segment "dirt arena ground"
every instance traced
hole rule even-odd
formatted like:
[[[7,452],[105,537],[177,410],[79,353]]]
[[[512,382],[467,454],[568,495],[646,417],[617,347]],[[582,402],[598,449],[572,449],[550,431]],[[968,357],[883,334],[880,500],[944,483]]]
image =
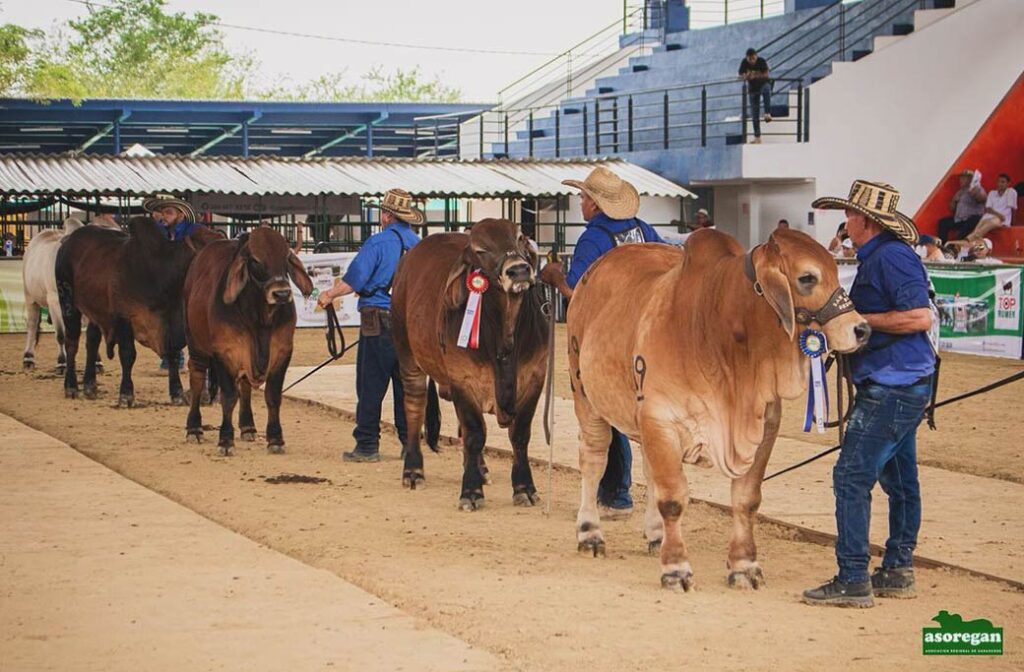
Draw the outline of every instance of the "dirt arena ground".
[[[697,590],[684,596],[659,589],[657,560],[647,556],[639,518],[605,525],[609,554],[603,561],[576,555],[573,527],[579,484],[574,472],[556,471],[551,493],[542,469],[535,474],[543,495],[551,499],[553,510],[512,508],[507,460],[489,457],[493,479],[485,510],[468,515],[456,509],[462,458],[454,449],[427,457],[428,489],[412,492],[401,490],[397,442],[386,434],[380,465],[342,464],[338,453],[351,445],[351,425],[327,410],[286,400],[281,413],[288,453],[268,456],[262,442],[237,444],[234,458],[217,458],[214,440],[195,447],[184,442],[185,409],[166,405],[166,384],[151,353],[140,353],[135,379],[140,408],[115,410],[118,363],[108,361],[98,401],[63,400],[61,381],[52,375],[53,337],[43,336],[34,373],[21,372],[22,335],[0,336],[0,411],[65,442],[116,471],[240,533],[309,564],[336,573],[433,626],[497,654],[522,670],[656,670],[679,668],[741,670],[874,669],[897,662],[904,669],[1023,669],[1024,657],[1024,595],[1002,584],[941,570],[919,570],[919,599],[881,602],[874,610],[855,611],[812,608],[798,602],[800,591],[834,573],[832,548],[807,542],[786,527],[760,526],[757,539],[769,586],[758,592],[736,592],[726,587],[724,563],[730,523],[725,515],[709,507],[694,504],[685,517],[685,533],[697,579]],[[1024,482],[1020,442],[1009,439],[1011,417],[1019,417],[1021,382],[939,414],[940,432],[921,432],[922,461],[952,469]],[[1005,655],[997,660],[921,657],[921,629],[942,609],[1005,626]],[[944,367],[943,397],[1019,370],[1021,363],[949,356]],[[300,331],[294,364],[314,364],[325,356],[321,331]],[[264,479],[288,472],[327,478],[329,484],[269,484]],[[786,433],[798,434],[798,402],[787,407]],[[219,410],[205,410],[205,424],[219,424]],[[261,402],[255,408],[258,426],[266,420]]]

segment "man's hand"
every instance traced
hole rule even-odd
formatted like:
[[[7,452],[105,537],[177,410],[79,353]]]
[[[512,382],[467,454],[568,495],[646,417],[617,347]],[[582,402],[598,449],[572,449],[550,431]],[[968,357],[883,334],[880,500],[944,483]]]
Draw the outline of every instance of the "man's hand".
[[[558,261],[553,263],[547,263],[540,272],[540,279],[544,282],[553,286],[557,286],[560,280],[564,282],[565,278],[562,264]]]
[[[320,307],[325,309],[327,306],[333,302],[333,297],[330,292],[330,290],[325,290],[319,294],[317,302]]]

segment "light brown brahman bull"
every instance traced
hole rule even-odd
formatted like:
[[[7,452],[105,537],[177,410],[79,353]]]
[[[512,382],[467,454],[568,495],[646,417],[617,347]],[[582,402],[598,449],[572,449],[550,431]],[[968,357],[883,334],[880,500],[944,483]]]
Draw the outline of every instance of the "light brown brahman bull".
[[[185,333],[188,346],[191,393],[186,439],[199,443],[203,434],[200,407],[200,397],[208,370],[214,370],[220,388],[222,415],[218,446],[222,455],[230,455],[234,444],[233,411],[240,398],[239,425],[243,441],[255,441],[256,430],[251,407],[251,390],[266,384],[265,397],[268,413],[266,433],[268,451],[282,453],[285,445],[279,418],[283,383],[292,354],[296,314],[289,277],[306,297],[313,291],[312,283],[301,262],[280,233],[268,227],[261,227],[234,240],[217,241],[205,247],[196,257],[188,271],[184,288]]]
[[[475,224],[469,232],[430,235],[404,255],[395,276],[392,301],[392,328],[404,386],[407,429],[403,484],[414,489],[424,482],[423,458],[419,438],[427,402],[427,375],[438,385],[442,397],[455,403],[464,449],[464,472],[459,507],[469,511],[483,507],[484,466],[482,453],[486,437],[485,413],[496,414],[500,427],[507,428],[514,451],[512,473],[514,504],[528,506],[539,502],[528,459],[531,425],[544,382],[549,328],[543,309],[542,289],[536,284],[537,253],[515,224],[507,220],[485,219]],[[479,270],[488,281],[480,300],[479,349],[459,347],[457,343],[469,295],[467,277]],[[436,429],[431,433],[431,424],[439,423],[439,418],[427,418],[429,441],[436,441]],[[435,403],[426,410],[437,414]]]
[[[737,587],[756,588],[763,582],[753,535],[753,521],[761,500],[761,481],[779,429],[782,399],[795,398],[807,389],[809,359],[801,353],[796,338],[805,325],[824,331],[831,349],[847,353],[864,344],[871,330],[840,287],[835,261],[820,244],[801,232],[778,231],[747,255],[733,237],[708,229],[693,234],[684,248],[652,244],[620,246],[601,257],[578,284],[568,310],[569,361],[580,433],[581,505],[576,523],[579,550],[604,555],[596,498],[598,483],[606,465],[611,425],[641,444],[649,492],[644,528],[651,552],[661,546],[662,586],[689,591],[693,578],[679,524],[689,498],[682,462],[713,464],[732,480],[733,531],[728,556],[729,584]]]

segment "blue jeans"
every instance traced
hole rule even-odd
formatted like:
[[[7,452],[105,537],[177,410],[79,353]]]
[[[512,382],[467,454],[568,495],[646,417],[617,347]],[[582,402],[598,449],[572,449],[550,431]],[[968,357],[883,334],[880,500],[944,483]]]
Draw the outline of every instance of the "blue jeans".
[[[763,99],[764,109],[764,113],[770,113],[771,107],[771,83],[769,82],[764,84],[760,91],[756,92],[748,89],[748,94],[750,106],[750,111],[753,127],[755,137],[760,138],[761,134],[761,102]]]
[[[836,555],[839,568],[839,580],[845,583],[860,583],[868,580],[871,491],[877,481],[889,498],[889,533],[882,566],[889,569],[911,566],[921,520],[921,502],[916,459],[916,431],[930,399],[931,383],[903,386],[885,386],[871,383],[857,385],[857,393],[838,461],[833,471],[837,529]]]
[[[612,427],[612,435],[609,447],[608,460],[605,472],[599,484],[598,493],[598,501],[603,505],[619,509],[633,507],[633,501],[630,495],[632,459],[631,447],[628,438],[617,430]]]
[[[356,451],[365,454],[379,453],[381,409],[390,382],[393,392],[395,424],[403,446],[406,438],[406,426],[404,410],[404,396],[397,355],[394,348],[390,327],[382,325],[380,335],[360,337],[357,355],[356,372],[357,405],[356,414],[357,424],[352,434],[356,440]]]

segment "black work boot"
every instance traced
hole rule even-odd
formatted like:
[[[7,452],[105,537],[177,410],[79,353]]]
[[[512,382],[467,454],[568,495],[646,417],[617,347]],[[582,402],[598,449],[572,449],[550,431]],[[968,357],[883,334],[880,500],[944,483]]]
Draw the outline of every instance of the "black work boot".
[[[874,596],[879,597],[902,598],[906,599],[916,597],[914,571],[912,567],[895,568],[889,569],[879,567],[875,569],[871,577],[871,585]]]
[[[832,580],[818,587],[804,591],[803,596],[803,601],[811,605],[865,608],[874,607],[872,592],[871,583],[867,581],[860,583],[842,583],[835,576]]]
[[[361,451],[357,449],[350,452],[343,452],[342,457],[344,462],[370,463],[381,462],[381,457],[379,451],[371,453]]]

